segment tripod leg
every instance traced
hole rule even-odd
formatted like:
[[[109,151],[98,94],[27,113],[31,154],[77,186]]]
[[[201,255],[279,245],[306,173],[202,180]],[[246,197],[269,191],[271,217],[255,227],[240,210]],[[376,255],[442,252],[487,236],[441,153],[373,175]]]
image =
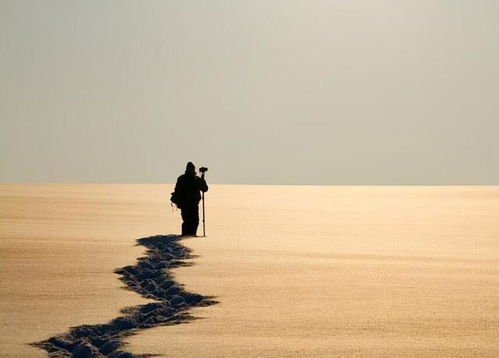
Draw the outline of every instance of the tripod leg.
[[[205,224],[205,206],[204,191],[202,194],[202,202],[203,218],[202,217],[203,224],[203,237],[206,237]]]

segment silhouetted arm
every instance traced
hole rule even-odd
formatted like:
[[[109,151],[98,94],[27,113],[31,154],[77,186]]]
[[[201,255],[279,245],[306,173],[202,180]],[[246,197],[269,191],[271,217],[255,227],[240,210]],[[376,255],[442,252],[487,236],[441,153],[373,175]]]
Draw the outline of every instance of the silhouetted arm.
[[[208,186],[204,178],[204,172],[199,180],[199,189],[203,192],[207,192],[208,190]]]

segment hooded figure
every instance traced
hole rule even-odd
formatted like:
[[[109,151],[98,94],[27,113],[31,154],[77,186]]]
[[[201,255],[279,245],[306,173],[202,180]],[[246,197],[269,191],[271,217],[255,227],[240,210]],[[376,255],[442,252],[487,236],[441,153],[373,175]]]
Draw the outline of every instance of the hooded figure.
[[[199,224],[199,202],[201,199],[201,191],[204,192],[208,191],[208,186],[204,178],[204,173],[202,173],[201,177],[197,176],[194,164],[192,162],[188,162],[184,174],[178,177],[174,192],[177,198],[177,207],[181,208],[182,224],[182,236],[196,236],[197,229]]]

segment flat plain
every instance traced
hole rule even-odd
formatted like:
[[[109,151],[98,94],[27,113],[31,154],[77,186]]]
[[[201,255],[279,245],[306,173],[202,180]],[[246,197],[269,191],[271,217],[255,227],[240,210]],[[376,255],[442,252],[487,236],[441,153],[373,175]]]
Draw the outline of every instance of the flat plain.
[[[217,297],[219,304],[190,310],[197,319],[187,323],[141,330],[127,340],[126,349],[135,354],[157,354],[165,356],[203,357],[495,357],[499,354],[499,187],[489,186],[433,187],[399,186],[280,186],[212,185],[206,197],[207,237],[182,239],[182,244],[192,249],[192,265],[175,269],[174,276],[188,291]],[[151,302],[124,288],[113,270],[134,263],[145,249],[136,245],[136,240],[146,236],[176,234],[180,228],[179,212],[170,207],[168,201],[173,185],[78,184],[0,185],[0,328],[0,354],[7,356],[46,356],[45,352],[27,344],[65,332],[73,326],[104,323],[116,317],[124,307]]]

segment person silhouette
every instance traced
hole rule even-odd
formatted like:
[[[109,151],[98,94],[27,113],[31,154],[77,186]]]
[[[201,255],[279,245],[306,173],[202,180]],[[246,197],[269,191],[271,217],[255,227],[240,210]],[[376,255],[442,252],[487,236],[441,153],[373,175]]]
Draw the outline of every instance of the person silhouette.
[[[197,229],[199,224],[199,201],[201,200],[201,196],[200,192],[208,192],[208,186],[204,177],[204,173],[201,174],[201,177],[197,176],[196,170],[194,164],[191,162],[187,162],[185,173],[178,177],[173,194],[176,196],[176,205],[181,209],[182,225],[182,236],[196,236]]]

